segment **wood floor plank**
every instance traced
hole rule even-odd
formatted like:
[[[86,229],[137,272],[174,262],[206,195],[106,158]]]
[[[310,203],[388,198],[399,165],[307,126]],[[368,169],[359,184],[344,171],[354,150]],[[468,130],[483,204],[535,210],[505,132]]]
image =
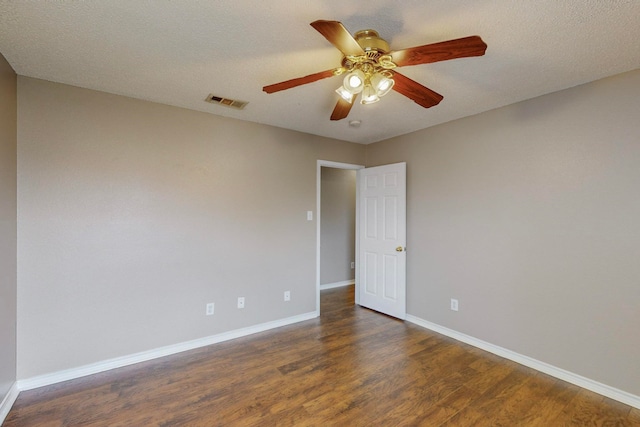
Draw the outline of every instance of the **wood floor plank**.
[[[551,388],[545,391],[544,395],[538,397],[535,401],[528,414],[523,416],[528,426],[537,427],[545,427],[553,425],[553,422],[580,390],[580,388],[562,381],[556,380]]]
[[[640,411],[430,331],[354,305],[354,292],[353,286],[322,291],[322,314],[320,318],[150,361],[21,393],[2,427],[135,426],[378,426],[532,426],[585,425],[640,426]]]
[[[502,406],[492,419],[496,425],[528,425],[532,408],[554,385],[555,381],[544,375],[537,374],[528,378],[523,386],[514,391],[504,402]]]
[[[551,422],[554,424],[570,426],[582,426],[586,425],[605,426],[634,426],[638,425],[629,417],[630,407],[626,405],[621,405],[617,401],[615,405],[611,405],[607,402],[604,397],[584,389],[580,389],[558,416]]]

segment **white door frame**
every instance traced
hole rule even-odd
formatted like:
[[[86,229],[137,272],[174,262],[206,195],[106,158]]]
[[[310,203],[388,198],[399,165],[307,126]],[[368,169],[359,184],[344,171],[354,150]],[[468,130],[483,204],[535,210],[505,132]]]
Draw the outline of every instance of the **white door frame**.
[[[317,160],[317,179],[316,202],[317,209],[316,216],[317,231],[316,236],[316,316],[320,316],[320,275],[321,251],[320,247],[321,231],[321,167],[327,167],[340,169],[357,170],[362,169],[366,166],[362,165],[335,162],[322,160]],[[359,234],[359,187],[357,179],[356,183],[356,236],[355,279],[355,291],[356,305],[359,301],[358,292],[359,288],[357,270],[358,272],[358,256],[359,244],[358,240]]]

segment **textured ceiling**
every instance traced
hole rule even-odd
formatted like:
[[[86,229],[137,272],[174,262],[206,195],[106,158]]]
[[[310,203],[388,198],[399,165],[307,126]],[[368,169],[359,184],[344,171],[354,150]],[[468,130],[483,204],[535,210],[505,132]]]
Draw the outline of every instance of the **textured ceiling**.
[[[640,68],[640,0],[407,0],[354,0],[302,2],[287,0],[243,0],[189,1],[185,0],[21,1],[0,0],[0,50],[18,74],[295,130],[360,143],[371,143],[634,69]],[[332,91],[342,83],[339,76],[273,94],[263,93],[262,86],[337,67],[342,55],[308,24],[316,19],[340,20],[350,32],[370,28],[377,30],[394,50],[478,34],[489,45],[485,56],[401,68],[400,72],[445,96],[438,106],[426,110],[394,91],[377,103],[369,106],[355,105],[347,119],[335,122],[328,120],[338,96]],[[239,111],[203,102],[208,93],[249,102],[246,109]],[[359,128],[348,127],[349,120],[362,120]]]

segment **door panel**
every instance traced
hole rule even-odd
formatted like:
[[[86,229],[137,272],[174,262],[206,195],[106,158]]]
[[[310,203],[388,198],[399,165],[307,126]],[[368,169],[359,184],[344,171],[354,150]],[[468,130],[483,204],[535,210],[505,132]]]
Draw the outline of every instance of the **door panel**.
[[[365,253],[365,264],[364,268],[366,275],[365,280],[365,284],[364,288],[367,293],[371,295],[376,295],[377,281],[377,254],[369,252]]]
[[[406,163],[388,165],[358,170],[359,200],[361,208],[359,215],[359,251],[358,255],[359,265],[358,277],[359,281],[359,305],[396,317],[404,319],[406,315],[406,255],[405,251],[406,241]]]
[[[377,239],[377,206],[378,198],[365,198],[366,232],[366,237],[370,239]]]
[[[398,201],[396,196],[385,196],[384,199],[384,230],[385,232],[384,236],[385,240],[394,240],[394,241],[398,239],[398,228],[397,205]]]

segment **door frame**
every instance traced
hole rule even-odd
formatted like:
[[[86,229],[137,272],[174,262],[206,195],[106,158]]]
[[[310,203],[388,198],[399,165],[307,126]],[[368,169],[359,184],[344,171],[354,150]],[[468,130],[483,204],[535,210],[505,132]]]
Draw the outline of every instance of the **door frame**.
[[[339,169],[358,170],[366,167],[363,165],[344,163],[322,160],[317,160],[317,174],[316,197],[316,316],[320,316],[320,278],[321,256],[320,242],[321,236],[321,167],[327,167]],[[355,264],[355,303],[359,303],[358,291],[359,287],[358,278],[358,267],[359,233],[359,179],[356,175],[356,228],[355,245],[356,249]]]

